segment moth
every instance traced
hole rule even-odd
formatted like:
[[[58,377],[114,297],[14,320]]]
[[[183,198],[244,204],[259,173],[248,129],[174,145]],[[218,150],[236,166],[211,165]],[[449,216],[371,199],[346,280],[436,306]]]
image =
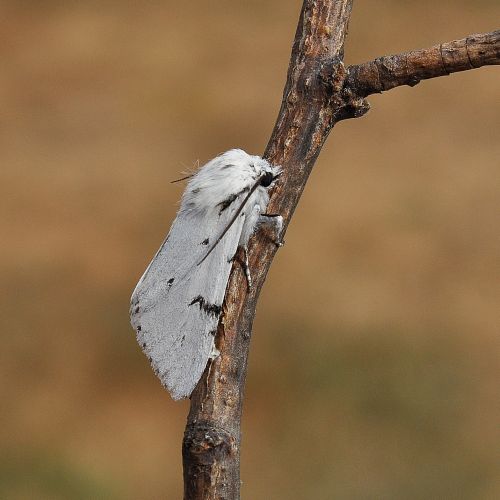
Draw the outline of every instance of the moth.
[[[266,214],[270,189],[281,174],[281,170],[261,157],[250,155],[240,149],[233,149],[218,156],[207,163],[190,177],[182,197],[179,211],[166,238],[136,286],[131,298],[131,323],[136,332],[137,340],[150,362],[155,372],[174,400],[189,397],[200,378],[208,362],[219,354],[215,346],[215,336],[223,308],[223,302],[233,260],[243,251],[243,259],[238,259],[244,269],[249,289],[252,283],[247,251],[249,238],[261,224],[273,227],[276,245],[281,246],[282,216]]]

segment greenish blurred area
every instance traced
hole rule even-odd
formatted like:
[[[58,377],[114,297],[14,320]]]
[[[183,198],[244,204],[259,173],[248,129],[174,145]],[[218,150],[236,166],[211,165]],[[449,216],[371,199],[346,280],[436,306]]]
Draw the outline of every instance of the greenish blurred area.
[[[0,248],[2,348],[0,352],[0,499],[166,499],[182,497],[180,445],[189,402],[172,403],[138,348],[127,319],[130,292],[169,229],[183,186],[168,183],[183,171],[233,146],[255,153],[263,152],[279,108],[291,45],[300,8],[300,1],[190,2],[159,1],[47,2],[6,0],[0,6],[0,199],[2,244]],[[499,68],[484,68],[371,97],[372,110],[366,117],[339,124],[328,139],[262,292],[255,324],[243,421],[242,494],[246,499],[500,499],[498,459],[500,410],[499,399],[498,215],[500,207]],[[497,1],[367,1],[355,3],[346,52],[349,64],[497,28],[500,7]]]

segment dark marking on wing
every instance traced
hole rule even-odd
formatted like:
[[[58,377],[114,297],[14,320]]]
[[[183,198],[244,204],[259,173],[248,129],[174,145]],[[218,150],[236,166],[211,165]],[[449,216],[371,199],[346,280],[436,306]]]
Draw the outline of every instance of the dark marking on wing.
[[[170,288],[174,282],[175,278],[170,278],[167,282],[168,288]]]
[[[209,335],[210,335],[214,337],[216,336],[217,331],[216,329],[211,331],[210,330]]]
[[[141,331],[142,327],[140,325],[138,326],[137,327],[137,331]]]
[[[201,295],[196,297],[195,297],[189,305],[199,304],[200,310],[203,310],[205,313],[214,317],[218,317],[222,311],[222,307],[218,305],[208,303]]]
[[[237,219],[244,207],[252,195],[259,186],[258,181],[250,188],[244,188],[238,195],[248,191],[248,193],[240,205],[237,209],[224,229],[217,239],[212,245],[208,251],[203,258],[199,261],[197,265],[201,265],[211,253],[217,245],[222,239],[233,224]]]
[[[223,211],[227,209],[238,197],[249,190],[249,189],[250,188],[246,187],[239,192],[235,194],[230,195],[228,198],[217,205],[221,207],[220,212],[219,210],[219,215],[221,215]]]
[[[238,195],[234,194],[232,194],[225,200],[217,205],[221,207],[219,214],[220,215],[237,199]]]
[[[136,314],[139,312],[140,308],[141,307],[137,306],[134,311],[135,315]]]
[[[206,246],[207,245],[209,244],[209,238],[205,238],[207,239],[203,240],[201,244]]]
[[[195,188],[191,191],[192,193],[193,194],[198,194],[201,190],[201,188]]]

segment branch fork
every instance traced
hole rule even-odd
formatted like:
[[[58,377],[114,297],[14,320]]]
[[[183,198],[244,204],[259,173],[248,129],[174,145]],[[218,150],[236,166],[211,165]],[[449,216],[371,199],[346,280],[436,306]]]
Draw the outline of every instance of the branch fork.
[[[370,107],[365,97],[403,85],[414,86],[422,80],[491,64],[500,64],[500,31],[468,37],[429,48],[397,55],[380,57],[372,61],[346,68],[343,63],[344,44],[353,0],[304,0],[294,42],[280,111],[264,156],[273,164],[282,166],[283,174],[271,197],[268,210],[283,217],[284,231],[293,214],[314,164],[331,129],[338,121],[364,115]],[[251,241],[249,257],[254,283],[251,291],[247,292],[245,276],[238,266],[233,267],[226,292],[222,319],[215,339],[220,355],[209,363],[191,398],[191,406],[183,442],[184,496],[186,500],[218,499],[235,500],[239,498],[240,478],[239,463],[240,429],[244,388],[251,333],[258,297],[276,250],[264,235],[257,235]]]

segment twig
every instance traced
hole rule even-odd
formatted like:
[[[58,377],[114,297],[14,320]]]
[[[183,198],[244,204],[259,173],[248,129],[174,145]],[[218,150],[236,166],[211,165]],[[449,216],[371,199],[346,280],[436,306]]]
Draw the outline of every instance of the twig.
[[[349,66],[344,85],[360,97],[365,97],[371,94],[383,92],[402,85],[414,86],[422,80],[443,76],[456,72],[469,70],[488,65],[500,65],[500,29],[489,33],[471,35],[465,38],[445,43],[428,48],[395,55],[382,56],[372,61],[357,65]]]

